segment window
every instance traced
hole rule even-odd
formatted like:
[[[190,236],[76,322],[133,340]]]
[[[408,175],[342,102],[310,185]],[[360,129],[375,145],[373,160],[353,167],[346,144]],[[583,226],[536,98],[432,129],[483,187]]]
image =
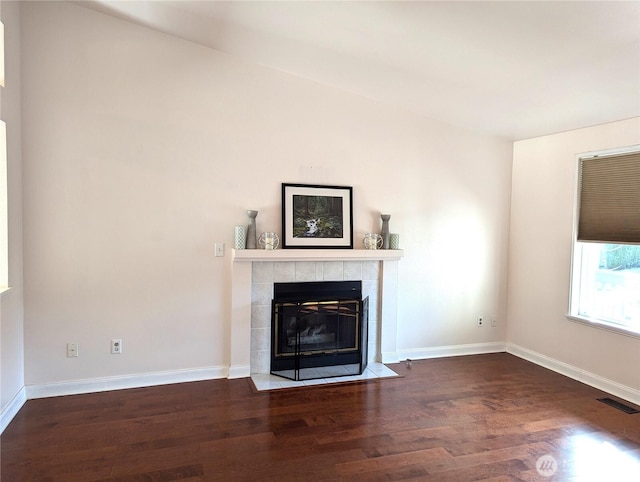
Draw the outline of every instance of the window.
[[[578,187],[576,209],[576,233],[574,238],[570,305],[569,314],[570,318],[629,333],[640,335],[640,145],[632,149],[615,152],[606,152],[581,156],[578,160]]]
[[[4,122],[0,120],[0,294],[8,290],[8,203],[7,199],[8,193],[7,164],[6,131],[6,126]]]
[[[8,196],[7,159],[6,126],[4,122],[0,120],[0,295],[8,290]],[[4,87],[5,83],[4,48],[4,25],[0,21],[0,87]]]

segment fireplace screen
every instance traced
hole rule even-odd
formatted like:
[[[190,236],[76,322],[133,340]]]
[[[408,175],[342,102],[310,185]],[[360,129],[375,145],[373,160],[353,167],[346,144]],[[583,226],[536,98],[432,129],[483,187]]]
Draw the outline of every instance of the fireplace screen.
[[[271,373],[295,380],[299,380],[361,374],[366,367],[367,341],[368,299],[361,300],[361,289],[352,290],[348,288],[355,282],[330,282],[328,286],[326,283],[294,283],[303,290],[310,290],[310,293],[302,294],[296,291],[293,296],[283,296],[289,300],[274,299],[272,317],[272,347]],[[344,283],[349,283],[346,290],[333,292],[325,289],[332,285],[342,288]],[[360,296],[353,300],[354,293]],[[319,284],[322,289],[317,291]]]

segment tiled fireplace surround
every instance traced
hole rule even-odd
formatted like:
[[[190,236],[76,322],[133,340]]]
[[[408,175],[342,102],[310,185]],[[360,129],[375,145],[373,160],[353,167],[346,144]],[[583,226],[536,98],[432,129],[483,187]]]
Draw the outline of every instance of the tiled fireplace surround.
[[[269,374],[271,322],[271,301],[273,297],[273,284],[279,282],[291,282],[357,280],[362,280],[363,297],[369,296],[369,361],[388,363],[397,362],[397,314],[398,262],[404,253],[400,250],[345,250],[298,250],[234,250],[232,256],[232,272],[230,358],[229,378],[247,377],[253,374]]]

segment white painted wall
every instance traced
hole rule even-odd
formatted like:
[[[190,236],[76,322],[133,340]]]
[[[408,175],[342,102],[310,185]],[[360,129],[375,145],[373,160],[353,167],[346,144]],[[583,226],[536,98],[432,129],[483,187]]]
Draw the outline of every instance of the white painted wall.
[[[379,212],[391,213],[391,230],[400,234],[405,257],[400,263],[399,350],[406,355],[427,355],[432,347],[505,341],[507,255],[512,145],[509,141],[462,130],[305,80],[246,63],[210,49],[111,18],[71,3],[21,3],[22,22],[24,179],[25,373],[27,385],[228,365],[230,255],[234,225],[247,222],[245,209],[258,209],[258,230],[280,230],[280,183],[305,182],[354,186],[355,237],[359,246],[364,232],[380,229]],[[498,316],[498,328],[474,326],[477,314]],[[79,341],[80,358],[66,358],[65,346],[68,341]],[[111,338],[123,338],[124,354],[109,354]],[[214,258],[213,242],[226,242],[226,257]]]
[[[4,294],[0,303],[0,432],[19,408],[24,401],[24,350],[23,327],[22,208],[21,122],[20,111],[21,92],[20,83],[20,29],[19,6],[18,2],[2,2],[2,20],[5,26],[5,87],[0,89],[1,103],[0,116],[7,126],[7,141],[8,213],[9,253],[8,262],[10,291]]]
[[[598,150],[640,144],[640,117],[614,123],[518,142],[514,146],[509,272],[508,342],[527,351],[541,362],[545,356],[551,365],[593,384],[600,378],[621,386],[618,391],[632,389],[629,395],[640,401],[640,339],[619,334],[570,321],[565,318],[568,308],[575,188],[577,169],[577,154]]]

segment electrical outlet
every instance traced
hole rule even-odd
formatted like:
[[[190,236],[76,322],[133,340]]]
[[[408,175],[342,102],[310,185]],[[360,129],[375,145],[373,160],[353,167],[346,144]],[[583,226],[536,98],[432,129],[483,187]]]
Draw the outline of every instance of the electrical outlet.
[[[497,328],[497,320],[496,316],[493,316],[491,319],[491,326],[495,328],[496,326]]]
[[[76,342],[69,342],[71,343],[67,343],[67,357],[78,357],[79,355],[79,344]]]
[[[477,321],[477,326],[479,327],[483,327],[484,325],[484,321],[483,316],[478,316]]]
[[[112,339],[111,342],[111,354],[122,354],[123,350],[122,341],[122,339]]]

